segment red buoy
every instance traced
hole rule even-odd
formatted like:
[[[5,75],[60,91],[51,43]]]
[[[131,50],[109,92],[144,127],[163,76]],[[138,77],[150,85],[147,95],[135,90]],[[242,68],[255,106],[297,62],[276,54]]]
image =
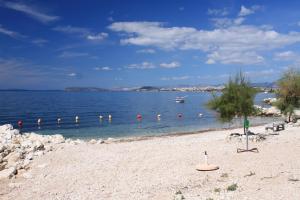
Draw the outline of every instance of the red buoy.
[[[140,120],[138,121],[142,120],[142,116],[143,115],[139,114],[136,116],[137,120]]]
[[[21,129],[23,126],[23,121],[21,120],[19,120],[18,123],[19,128]]]

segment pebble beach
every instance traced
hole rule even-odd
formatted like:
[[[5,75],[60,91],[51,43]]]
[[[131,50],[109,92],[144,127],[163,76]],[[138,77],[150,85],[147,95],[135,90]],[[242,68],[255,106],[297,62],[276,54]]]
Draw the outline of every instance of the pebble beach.
[[[251,136],[249,146],[258,148],[259,153],[236,153],[237,148],[245,148],[245,137],[229,137],[230,133],[242,133],[242,129],[223,130],[177,136],[150,137],[142,140],[135,139],[123,141],[111,138],[106,140],[93,140],[87,141],[66,139],[59,135],[49,136],[43,136],[31,133],[21,135],[9,125],[1,126],[1,148],[0,195],[1,199],[141,199],[230,199],[285,199],[296,200],[300,199],[300,162],[299,158],[300,146],[300,127],[296,124],[286,125],[286,130],[277,132],[265,131],[264,126],[254,127],[250,129],[260,137]],[[204,162],[204,151],[208,152],[208,162],[219,166],[219,170],[207,172],[197,171],[196,166]]]

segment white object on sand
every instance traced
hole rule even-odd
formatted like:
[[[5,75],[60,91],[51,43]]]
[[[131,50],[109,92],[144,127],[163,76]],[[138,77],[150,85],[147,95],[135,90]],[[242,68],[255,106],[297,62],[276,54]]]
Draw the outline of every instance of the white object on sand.
[[[211,171],[219,169],[220,168],[216,165],[210,164],[208,164],[208,156],[206,151],[205,150],[204,155],[205,163],[203,164],[198,164],[200,165],[196,166],[196,170],[201,171]]]

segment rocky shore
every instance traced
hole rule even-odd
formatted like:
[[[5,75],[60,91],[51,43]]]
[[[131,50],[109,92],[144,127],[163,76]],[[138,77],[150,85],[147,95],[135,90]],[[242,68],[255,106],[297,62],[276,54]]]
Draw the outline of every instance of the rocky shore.
[[[13,128],[13,126],[9,124],[5,125],[0,126],[0,179],[8,179],[13,177],[18,174],[24,174],[29,168],[30,164],[35,158],[50,152],[59,147],[62,143],[66,143],[72,145],[76,145],[81,144],[87,142],[79,139],[73,140],[69,139],[65,139],[62,135],[41,135],[34,133],[20,133],[19,130]],[[88,142],[91,144],[101,144],[105,142],[105,141],[101,139],[97,140],[93,139]],[[114,140],[113,138],[109,138],[106,142],[110,142]]]

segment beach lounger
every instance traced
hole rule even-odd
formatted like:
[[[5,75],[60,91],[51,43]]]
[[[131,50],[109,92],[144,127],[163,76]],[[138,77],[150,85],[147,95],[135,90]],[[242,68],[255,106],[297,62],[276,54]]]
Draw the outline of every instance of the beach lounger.
[[[285,123],[283,122],[274,122],[265,126],[265,130],[269,130],[270,129],[274,131],[278,131],[286,129],[285,128]]]

